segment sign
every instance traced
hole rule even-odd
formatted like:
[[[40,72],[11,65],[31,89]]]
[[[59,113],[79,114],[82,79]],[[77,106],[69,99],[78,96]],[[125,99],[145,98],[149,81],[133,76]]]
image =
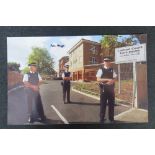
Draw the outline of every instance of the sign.
[[[138,44],[140,45],[129,46],[118,48],[115,49],[115,62],[116,64],[123,63],[135,62],[139,62],[146,61],[146,44]]]

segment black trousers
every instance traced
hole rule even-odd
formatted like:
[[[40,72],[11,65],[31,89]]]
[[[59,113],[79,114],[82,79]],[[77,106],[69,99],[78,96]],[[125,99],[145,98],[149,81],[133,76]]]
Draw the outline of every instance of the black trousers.
[[[109,120],[112,121],[114,120],[114,108],[115,98],[114,87],[104,87],[104,88],[100,90],[100,121],[103,122],[105,117],[106,109],[107,104],[108,104],[108,108]]]
[[[63,84],[63,100],[65,103],[66,99],[66,95],[67,97],[67,102],[70,102],[70,84]]]
[[[42,119],[46,118],[45,117],[42,103],[41,97],[39,92],[31,90],[32,89],[26,88],[25,89],[26,96],[26,100],[28,107],[28,114],[31,118],[35,119],[37,116],[41,118]]]

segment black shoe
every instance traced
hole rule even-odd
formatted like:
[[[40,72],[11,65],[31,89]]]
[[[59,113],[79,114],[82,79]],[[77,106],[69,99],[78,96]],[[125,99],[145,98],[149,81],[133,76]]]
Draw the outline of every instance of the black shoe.
[[[33,123],[34,122],[31,116],[29,116],[28,121],[28,123]]]
[[[100,122],[102,124],[104,124],[106,119],[101,119]]]
[[[67,103],[71,103],[71,101],[67,101]]]
[[[38,120],[41,122],[46,122],[46,116],[42,116],[44,117],[40,117]]]
[[[115,123],[114,119],[110,120],[112,119],[108,120],[111,122],[109,123]]]

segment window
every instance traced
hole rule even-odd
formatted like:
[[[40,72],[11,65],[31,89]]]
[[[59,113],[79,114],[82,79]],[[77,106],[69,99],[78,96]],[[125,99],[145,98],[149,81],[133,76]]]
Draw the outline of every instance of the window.
[[[92,45],[91,44],[90,52],[91,50],[92,54],[97,54],[96,46]]]
[[[96,64],[97,62],[95,57],[91,57],[90,60],[91,65],[92,64]]]

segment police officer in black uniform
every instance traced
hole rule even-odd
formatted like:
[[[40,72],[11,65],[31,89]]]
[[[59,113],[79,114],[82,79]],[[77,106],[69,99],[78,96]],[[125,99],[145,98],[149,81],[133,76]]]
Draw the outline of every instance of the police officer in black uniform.
[[[115,101],[114,84],[117,77],[117,75],[111,66],[111,59],[109,57],[105,57],[103,61],[103,65],[98,71],[96,76],[99,83],[100,89],[100,122],[103,123],[104,123],[106,109],[106,105],[108,104],[109,120],[112,122],[114,122],[114,105]]]
[[[66,101],[66,94],[67,96],[67,103],[71,103],[70,98],[70,88],[71,82],[70,82],[72,78],[71,73],[70,71],[69,73],[69,65],[65,65],[64,68],[65,66],[65,70],[63,74],[62,73],[63,83],[63,87],[62,85],[63,89],[63,101],[65,105]]]
[[[39,91],[39,85],[41,84],[42,80],[42,79],[38,72],[37,73],[37,68],[36,63],[32,63],[28,65],[30,70],[26,75],[25,73],[23,80],[25,91],[26,97],[26,101],[28,105],[28,121],[29,123],[33,123],[36,119],[37,121],[37,117],[38,115],[38,120],[44,122],[46,118],[44,114],[44,112],[42,103],[41,98]]]

